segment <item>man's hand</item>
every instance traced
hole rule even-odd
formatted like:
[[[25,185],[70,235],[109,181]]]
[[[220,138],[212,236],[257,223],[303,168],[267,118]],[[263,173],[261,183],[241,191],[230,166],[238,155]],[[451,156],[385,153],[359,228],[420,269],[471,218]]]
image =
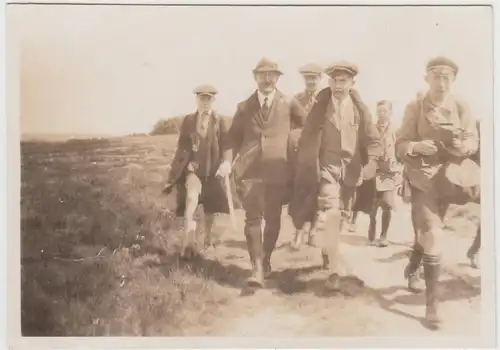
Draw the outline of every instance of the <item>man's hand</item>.
[[[438,149],[434,141],[430,140],[426,140],[418,142],[414,145],[413,152],[416,153],[427,156],[435,154],[438,150]]]
[[[219,168],[216,173],[216,176],[221,177],[228,177],[231,172],[231,164],[227,161],[225,161],[220,164]]]
[[[458,137],[454,137],[452,140],[452,147],[458,150],[462,150],[460,149],[464,148],[464,142],[462,138]]]
[[[378,167],[377,160],[375,159],[370,159],[367,164],[363,167],[362,172],[363,178],[364,180],[368,180],[372,179],[376,176],[376,172]]]
[[[188,172],[192,172],[192,173],[196,172],[196,165],[191,162],[189,162],[187,166],[187,170]]]

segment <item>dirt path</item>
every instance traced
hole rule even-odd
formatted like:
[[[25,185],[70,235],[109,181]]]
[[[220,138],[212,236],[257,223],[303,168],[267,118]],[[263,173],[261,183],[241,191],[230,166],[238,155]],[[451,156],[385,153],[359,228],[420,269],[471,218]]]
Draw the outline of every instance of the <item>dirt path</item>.
[[[235,296],[214,324],[195,332],[200,335],[225,336],[280,336],[284,337],[307,336],[413,336],[418,335],[475,336],[480,334],[480,272],[469,267],[464,255],[472,239],[470,234],[448,233],[446,239],[447,252],[444,258],[444,272],[441,278],[444,301],[440,307],[446,323],[440,331],[432,331],[424,328],[421,323],[425,308],[424,294],[414,295],[406,290],[403,269],[407,259],[406,253],[412,238],[409,223],[408,207],[403,206],[394,216],[389,236],[392,243],[388,248],[368,247],[366,237],[368,218],[364,215],[359,216],[357,233],[345,233],[342,247],[348,266],[346,272],[351,272],[364,282],[364,286],[354,277],[347,280],[345,293],[340,295],[326,295],[321,285],[326,274],[318,268],[321,262],[319,249],[305,246],[298,252],[291,252],[287,246],[293,232],[291,222],[284,215],[282,232],[277,250],[273,256],[273,278],[266,283],[266,287],[251,296],[241,296],[237,282],[227,286]],[[222,244],[211,258],[217,260],[223,265],[239,271],[250,269],[243,233],[227,233]],[[242,223],[242,213],[237,213],[240,217],[238,221]]]

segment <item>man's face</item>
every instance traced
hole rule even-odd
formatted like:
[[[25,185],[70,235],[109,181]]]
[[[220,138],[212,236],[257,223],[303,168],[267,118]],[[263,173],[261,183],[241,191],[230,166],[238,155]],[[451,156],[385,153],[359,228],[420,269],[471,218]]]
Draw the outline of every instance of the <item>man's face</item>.
[[[450,90],[453,83],[455,79],[455,75],[453,70],[444,68],[446,69],[437,69],[427,72],[425,79],[429,86],[429,91],[433,94],[442,95],[446,95]]]
[[[377,107],[376,113],[377,115],[377,123],[380,125],[386,125],[390,122],[392,114],[392,110],[389,105],[385,104],[382,104]]]
[[[320,75],[314,74],[307,74],[309,75],[304,75],[304,79],[307,91],[316,91],[318,88],[319,83],[321,78]]]
[[[197,95],[196,99],[197,103],[197,108],[200,113],[202,113],[207,112],[211,110],[214,102],[215,101],[215,97],[210,95],[200,94],[201,95]]]
[[[336,97],[341,98],[347,96],[347,95],[354,84],[353,77],[346,73],[339,72],[334,74],[329,80],[329,85],[333,93]]]
[[[265,94],[267,94],[273,91],[276,87],[277,83],[279,79],[279,74],[276,72],[258,72],[254,75],[259,91],[260,91]]]

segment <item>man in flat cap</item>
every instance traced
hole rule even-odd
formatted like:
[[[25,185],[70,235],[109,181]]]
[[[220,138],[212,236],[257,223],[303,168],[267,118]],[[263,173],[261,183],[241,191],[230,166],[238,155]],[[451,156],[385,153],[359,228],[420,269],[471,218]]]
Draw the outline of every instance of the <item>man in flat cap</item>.
[[[317,203],[318,209],[316,224],[318,243],[322,248],[323,264],[330,274],[325,285],[329,290],[338,291],[340,287],[339,238],[347,219],[349,218],[355,189],[365,179],[374,178],[376,171],[378,158],[383,154],[379,134],[373,123],[370,112],[353,86],[358,69],[354,64],[343,61],[330,66],[324,71],[329,77],[329,87],[320,91],[306,121],[299,143],[298,154],[298,163],[294,186],[294,195],[290,205],[289,212],[295,227],[299,227],[310,215],[309,208]]]
[[[169,193],[175,188],[177,189],[177,202],[176,215],[185,219],[185,232],[181,245],[181,255],[188,256],[199,250],[196,241],[196,222],[193,216],[198,204],[202,204],[204,209],[205,232],[204,249],[212,248],[213,242],[212,234],[214,229],[223,229],[219,214],[229,214],[229,206],[223,184],[217,173],[222,160],[231,159],[230,151],[223,150],[223,142],[229,128],[228,122],[219,116],[213,108],[215,96],[218,92],[216,88],[210,85],[202,85],[193,90],[196,96],[197,112],[186,115],[181,125],[177,147],[164,192]]]
[[[429,326],[438,328],[442,322],[438,312],[438,297],[437,283],[440,273],[440,265],[442,250],[443,218],[450,203],[462,204],[473,199],[479,184],[479,166],[469,158],[478,150],[478,136],[475,121],[471,118],[468,106],[454,97],[450,91],[458,72],[458,66],[450,59],[443,57],[435,57],[428,62],[425,78],[428,85],[428,92],[420,98],[412,101],[406,107],[404,117],[396,138],[396,151],[398,156],[404,163],[406,175],[410,183],[412,208],[415,216],[417,236],[418,241],[411,254],[409,263],[405,269],[405,277],[410,279],[415,273],[423,260],[423,265],[426,290],[426,320]]]
[[[228,133],[228,147],[233,149],[235,157],[232,168],[229,162],[224,162],[220,167],[223,174],[231,172],[237,186],[242,205],[245,212],[245,235],[252,267],[252,275],[247,281],[246,285],[259,288],[263,286],[264,279],[271,275],[271,257],[280,232],[282,208],[289,200],[292,179],[290,165],[287,159],[287,143],[292,124],[302,126],[308,114],[295,98],[286,98],[276,87],[279,77],[283,74],[276,63],[266,58],[262,58],[253,71],[257,89],[249,98],[239,103]]]
[[[303,76],[305,84],[305,90],[295,95],[295,96],[308,113],[311,109],[316,100],[316,96],[319,91],[319,85],[321,81],[322,69],[319,65],[312,63],[300,67],[299,71]],[[308,237],[307,243],[312,246],[316,246],[315,226],[316,208],[312,206],[311,211],[310,219],[305,223],[304,227],[296,228],[295,236],[290,246],[297,251],[299,249],[303,242],[304,235],[307,231]],[[291,132],[289,138],[289,160],[295,170],[296,165],[296,153],[298,146],[298,142],[302,129],[300,128],[295,128]]]
[[[300,73],[303,77],[305,85],[305,90],[295,95],[297,99],[306,110],[308,112],[310,111],[315,101],[316,96],[319,91],[319,85],[321,82],[321,77],[323,72],[322,67],[314,63],[310,63],[301,67],[299,70]]]

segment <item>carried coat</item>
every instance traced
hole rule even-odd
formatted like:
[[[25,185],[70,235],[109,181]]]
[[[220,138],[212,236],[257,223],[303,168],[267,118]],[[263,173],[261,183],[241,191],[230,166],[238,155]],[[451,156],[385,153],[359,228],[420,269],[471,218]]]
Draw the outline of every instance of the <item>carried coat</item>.
[[[322,143],[323,126],[328,117],[328,109],[332,104],[331,88],[326,88],[318,93],[315,103],[310,112],[299,140],[296,169],[293,188],[293,196],[289,206],[289,214],[296,227],[301,225],[311,216],[310,209],[315,207],[321,177],[320,175],[319,156]],[[357,150],[360,154],[361,162],[363,166],[367,164],[369,159],[381,157],[383,151],[378,130],[374,126],[369,109],[363,102],[357,91],[353,89],[349,93],[353,103],[358,132],[358,141]],[[360,174],[353,174],[344,179],[344,183],[356,184]]]
[[[196,148],[195,141],[197,137],[197,123],[198,113],[196,113],[186,115],[181,125],[179,133],[179,137],[175,154],[172,162],[164,192],[168,194],[176,189],[176,216],[183,216],[184,212],[186,199],[185,182],[188,165],[194,160],[194,153]],[[229,122],[213,112],[210,118],[209,125],[207,131],[207,143],[206,176],[214,176],[217,171],[220,164],[223,160],[231,160],[231,150],[225,150],[224,144],[229,128]]]
[[[231,126],[228,132],[228,142],[226,146],[232,149],[235,156],[232,175],[239,189],[240,197],[244,195],[245,190],[244,186],[245,180],[252,179],[262,180],[266,184],[286,187],[291,185],[293,178],[291,174],[291,166],[287,158],[288,136],[293,125],[302,126],[307,116],[307,112],[295,98],[287,98],[280,91],[276,90],[267,121],[262,117],[257,91],[252,94],[247,100],[239,103]]]

